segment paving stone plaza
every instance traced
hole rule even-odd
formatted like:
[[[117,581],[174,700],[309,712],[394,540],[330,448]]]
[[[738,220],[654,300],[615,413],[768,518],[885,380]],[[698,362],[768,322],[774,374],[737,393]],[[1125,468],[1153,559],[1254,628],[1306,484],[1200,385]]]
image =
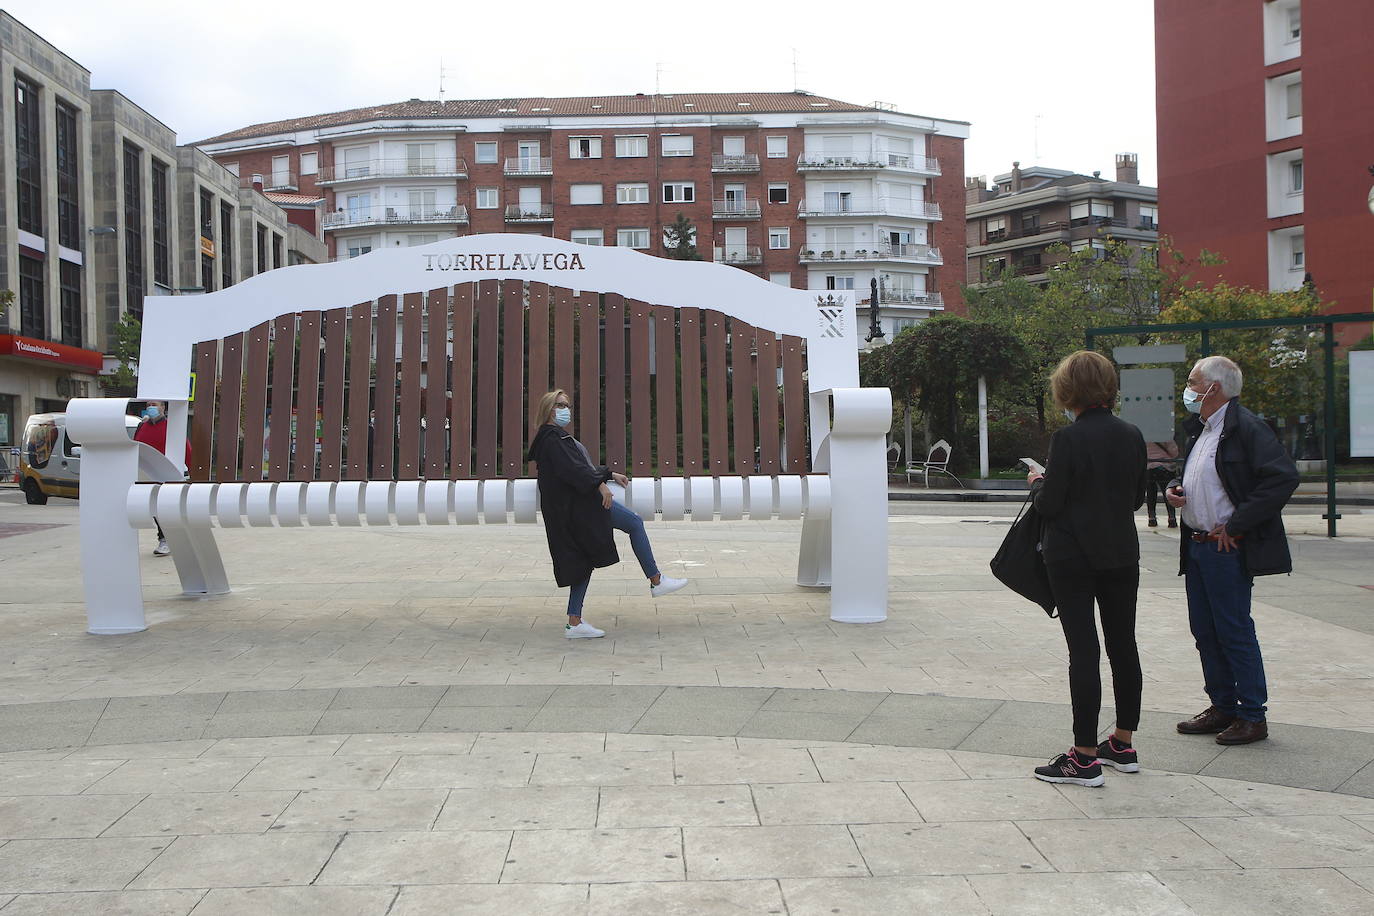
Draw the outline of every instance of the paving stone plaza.
[[[1070,743],[1065,645],[1057,623],[997,585],[986,566],[1016,508],[1013,504],[892,503],[890,620],[854,627],[830,622],[827,596],[793,585],[799,523],[654,523],[649,529],[663,571],[693,580],[683,592],[653,601],[632,560],[594,575],[585,613],[606,639],[562,639],[564,593],[555,589],[541,529],[521,527],[219,531],[234,594],[208,601],[180,598],[171,561],[142,556],[150,629],[124,637],[87,636],[78,567],[75,502],[28,506],[8,488],[0,502],[0,914],[296,914],[549,913],[1019,914],[1061,912],[1259,914],[1374,913],[1374,511],[1349,507],[1332,542],[1315,506],[1288,509],[1296,573],[1257,581],[1255,611],[1270,682],[1270,740],[1231,749],[1176,734],[1172,724],[1206,706],[1177,569],[1176,531],[1143,527],[1139,636],[1146,680],[1138,775],[1111,772],[1100,790],[1042,783],[1029,772]]]

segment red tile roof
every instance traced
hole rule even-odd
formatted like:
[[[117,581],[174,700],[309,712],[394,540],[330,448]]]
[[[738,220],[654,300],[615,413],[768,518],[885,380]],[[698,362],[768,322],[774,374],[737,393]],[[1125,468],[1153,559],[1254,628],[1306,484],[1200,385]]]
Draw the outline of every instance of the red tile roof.
[[[855,112],[875,112],[879,109],[801,92],[702,93],[584,97],[430,101],[414,99],[408,101],[261,123],[241,128],[199,141],[204,144],[340,126],[377,120],[458,119],[462,118],[541,117],[656,114],[713,114]]]
[[[324,198],[317,195],[306,195],[281,192],[263,191],[264,196],[275,203],[287,205],[310,205],[322,203]]]

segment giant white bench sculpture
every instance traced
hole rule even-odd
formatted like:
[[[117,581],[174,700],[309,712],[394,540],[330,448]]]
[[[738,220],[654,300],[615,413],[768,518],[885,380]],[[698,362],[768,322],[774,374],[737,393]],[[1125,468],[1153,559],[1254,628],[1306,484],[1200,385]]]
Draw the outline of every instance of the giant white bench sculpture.
[[[531,406],[550,387],[574,391],[578,436],[597,460],[632,476],[626,502],[646,520],[803,519],[797,583],[831,587],[831,619],[859,623],[885,620],[888,582],[885,441],[892,411],[889,390],[859,388],[852,293],[791,290],[729,266],[655,258],[628,249],[581,246],[540,236],[497,234],[471,236],[334,263],[281,268],[210,295],[145,299],[138,394],[169,403],[167,454],[179,472],[193,392],[192,461],[186,479],[139,483],[139,448],[124,432],[125,399],[76,399],[68,405],[68,428],[82,447],[81,550],[89,632],[116,635],[145,629],[137,530],[161,522],[185,594],[212,595],[230,591],[213,528],[501,524],[537,521],[537,488],[524,453],[532,429]]]

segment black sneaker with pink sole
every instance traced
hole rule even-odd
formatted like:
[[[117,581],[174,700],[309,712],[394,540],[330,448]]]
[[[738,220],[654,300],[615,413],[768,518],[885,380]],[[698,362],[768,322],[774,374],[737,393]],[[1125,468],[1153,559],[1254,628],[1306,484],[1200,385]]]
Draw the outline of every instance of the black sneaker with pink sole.
[[[1047,765],[1035,768],[1034,774],[1036,778],[1046,782],[1078,785],[1088,787],[1102,786],[1105,780],[1101,765],[1096,758],[1083,758],[1074,747],[1067,752],[1057,756]]]
[[[1136,773],[1140,771],[1137,752],[1133,747],[1121,744],[1114,736],[1110,736],[1097,746],[1098,759],[1101,764],[1112,767],[1121,773]]]

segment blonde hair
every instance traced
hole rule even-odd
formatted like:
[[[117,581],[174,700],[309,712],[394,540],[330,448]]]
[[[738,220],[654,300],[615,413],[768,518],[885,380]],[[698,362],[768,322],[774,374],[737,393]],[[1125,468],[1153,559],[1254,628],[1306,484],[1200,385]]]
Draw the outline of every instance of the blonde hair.
[[[556,389],[547,392],[540,398],[533,418],[536,425],[542,425],[548,423],[556,402],[560,396],[567,396],[565,389]]]
[[[1077,409],[1100,405],[1110,407],[1114,404],[1119,388],[1118,377],[1114,366],[1106,357],[1095,351],[1079,350],[1065,357],[1058,365],[1050,377],[1050,385],[1053,398],[1060,408]]]

